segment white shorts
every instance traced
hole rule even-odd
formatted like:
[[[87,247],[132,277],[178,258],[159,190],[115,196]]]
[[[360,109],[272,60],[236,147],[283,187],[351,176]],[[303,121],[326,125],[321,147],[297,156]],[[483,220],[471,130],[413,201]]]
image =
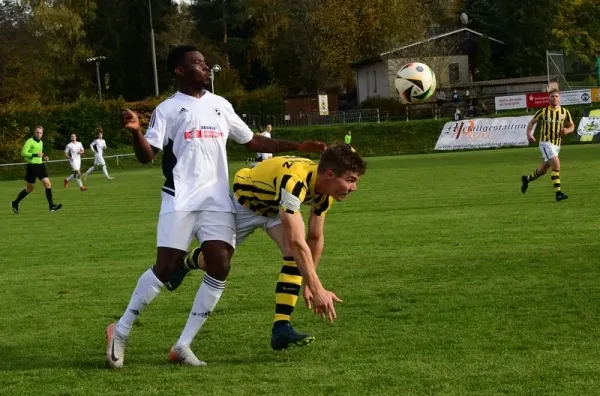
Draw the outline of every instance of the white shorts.
[[[261,156],[263,161],[269,159],[273,157],[273,154],[271,153],[262,153],[262,155]]]
[[[543,141],[539,143],[539,148],[542,154],[542,158],[544,162],[548,162],[551,159],[558,156],[560,151],[560,146],[557,146],[549,142]]]
[[[100,156],[96,156],[94,162],[94,166],[105,166],[105,160]]]
[[[236,246],[241,245],[248,236],[253,233],[256,229],[261,228],[265,231],[268,229],[281,224],[281,221],[279,215],[272,217],[266,217],[254,212],[240,204],[233,196],[232,199],[237,212],[235,216],[236,234]]]
[[[72,159],[68,162],[70,162],[70,165],[73,171],[79,171],[81,167],[81,159],[80,157],[78,158]]]
[[[159,216],[157,228],[157,247],[167,247],[187,251],[194,237],[195,237],[201,245],[204,241],[216,240],[223,241],[235,247],[236,232],[235,227],[235,213],[207,211],[179,212],[174,212],[166,213]]]

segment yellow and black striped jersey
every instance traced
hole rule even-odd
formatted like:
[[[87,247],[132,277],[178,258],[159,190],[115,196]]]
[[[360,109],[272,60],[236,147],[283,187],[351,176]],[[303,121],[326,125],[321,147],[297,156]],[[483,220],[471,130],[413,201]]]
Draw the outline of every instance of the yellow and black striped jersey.
[[[294,157],[279,156],[261,162],[253,168],[244,168],[237,172],[234,179],[233,191],[235,199],[242,205],[259,214],[269,217],[276,215],[282,206],[288,213],[299,213],[301,203],[310,203],[314,214],[318,216],[324,215],[333,203],[333,197],[326,195],[315,193],[315,184],[317,176],[317,164],[309,159]]]
[[[549,106],[537,111],[534,116],[540,126],[540,141],[544,141],[549,142],[560,147],[561,139],[560,131],[564,128],[566,124],[570,124],[573,121],[569,111],[565,108],[560,106],[554,110]]]

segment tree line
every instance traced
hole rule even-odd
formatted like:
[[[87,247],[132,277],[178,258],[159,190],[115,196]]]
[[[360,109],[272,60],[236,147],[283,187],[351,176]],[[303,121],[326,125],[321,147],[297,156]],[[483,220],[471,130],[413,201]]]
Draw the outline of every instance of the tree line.
[[[472,21],[467,27],[506,42],[506,52],[501,62],[490,63],[484,53],[477,79],[545,74],[545,49],[558,49],[564,51],[574,69],[591,70],[600,52],[600,8],[595,0],[411,0],[197,0],[187,7],[168,0],[1,0],[0,5],[0,102],[52,104],[67,103],[95,96],[97,91],[95,63],[85,61],[94,56],[106,57],[100,64],[100,83],[105,97],[135,101],[153,96],[154,90],[150,27],[154,28],[156,45],[159,87],[161,93],[172,92],[174,83],[165,66],[166,56],[171,47],[184,43],[197,45],[211,64],[218,64],[223,68],[215,80],[216,92],[238,97],[260,87],[273,86],[287,94],[353,91],[355,83],[351,63],[426,37],[462,26],[457,16],[466,11]]]

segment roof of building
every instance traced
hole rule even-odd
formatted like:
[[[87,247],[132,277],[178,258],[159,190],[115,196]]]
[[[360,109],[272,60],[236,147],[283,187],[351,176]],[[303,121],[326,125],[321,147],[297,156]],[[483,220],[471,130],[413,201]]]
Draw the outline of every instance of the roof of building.
[[[373,63],[384,59],[392,55],[397,52],[413,47],[432,41],[463,32],[468,32],[480,36],[486,36],[481,33],[465,27],[460,29],[459,29],[445,33],[430,37],[430,38],[419,41],[412,43],[399,47],[393,49],[382,53],[376,56],[359,61],[352,64],[353,67],[358,67],[362,65]],[[492,41],[500,44],[504,44],[504,42],[494,38],[490,37],[488,38]]]

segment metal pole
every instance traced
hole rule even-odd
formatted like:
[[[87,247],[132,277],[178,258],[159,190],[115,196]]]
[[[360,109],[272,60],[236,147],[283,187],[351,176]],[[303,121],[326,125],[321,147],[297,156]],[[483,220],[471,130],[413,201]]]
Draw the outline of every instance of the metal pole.
[[[151,0],[148,0],[150,18],[151,34],[151,43],[152,51],[153,69],[154,78],[155,92],[155,96],[158,97],[159,95],[158,79],[157,74],[156,54],[154,34],[152,18]]]
[[[96,66],[97,78],[98,88],[99,100],[102,101],[101,84],[99,67],[100,61],[98,60],[96,60]]]
[[[550,77],[549,58],[548,60],[549,56],[548,50],[546,50],[546,54],[547,72],[547,87],[546,92],[548,92],[550,88]]]
[[[214,71],[215,70],[211,69],[211,77],[210,75],[211,81],[211,93],[215,94],[214,93]]]

